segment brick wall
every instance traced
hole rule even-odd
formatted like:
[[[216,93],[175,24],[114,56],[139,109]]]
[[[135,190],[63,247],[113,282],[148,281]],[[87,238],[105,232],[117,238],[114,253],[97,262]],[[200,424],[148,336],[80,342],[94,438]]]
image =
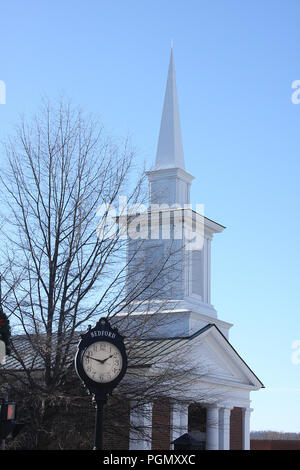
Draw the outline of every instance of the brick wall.
[[[250,446],[251,450],[300,450],[300,440],[256,440],[254,439],[250,441]]]
[[[170,450],[171,432],[170,420],[171,416],[170,413],[171,413],[169,401],[165,399],[161,399],[154,402],[153,408],[152,421],[152,450]]]
[[[230,450],[242,450],[242,408],[236,407],[235,407],[231,410],[230,421]]]

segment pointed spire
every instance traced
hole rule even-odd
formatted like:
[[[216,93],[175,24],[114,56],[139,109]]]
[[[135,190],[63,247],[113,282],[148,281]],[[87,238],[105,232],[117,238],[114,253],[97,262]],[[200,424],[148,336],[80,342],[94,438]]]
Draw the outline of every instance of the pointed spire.
[[[174,168],[178,168],[185,169],[183,148],[182,141],[180,122],[178,103],[175,71],[173,55],[173,44],[171,44],[171,52],[165,96],[158,143],[156,158],[155,169]]]

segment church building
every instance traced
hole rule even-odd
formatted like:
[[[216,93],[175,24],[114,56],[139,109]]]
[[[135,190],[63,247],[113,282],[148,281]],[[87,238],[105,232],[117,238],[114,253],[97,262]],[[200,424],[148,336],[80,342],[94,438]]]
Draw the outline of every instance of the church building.
[[[128,297],[125,308],[113,318],[121,332],[123,327],[128,356],[128,369],[120,385],[121,406],[116,411],[116,425],[111,432],[111,423],[107,423],[108,435],[105,449],[156,450],[183,449],[233,450],[250,450],[250,439],[251,393],[264,387],[259,379],[230,343],[230,331],[232,324],[220,318],[211,301],[211,253],[213,237],[221,233],[225,227],[203,215],[202,205],[193,210],[190,204],[190,193],[193,176],[187,172],[182,143],[173,53],[172,49],[170,60],[155,165],[147,173],[149,188],[149,205],[143,213],[135,213],[138,228],[126,240],[127,269],[124,281]],[[24,371],[26,366],[40,374],[44,366],[43,357],[38,356],[27,336],[22,334],[14,340],[15,348],[20,351],[24,367],[11,355],[2,366],[9,371]],[[83,439],[83,423],[88,420],[88,430],[94,425],[84,407],[79,419],[79,436]],[[134,228],[134,218],[126,214],[125,220],[131,219]],[[72,350],[70,360],[72,366],[74,358]]]
[[[213,236],[222,232],[225,227],[189,208],[191,183],[195,178],[186,171],[181,133],[173,53],[171,49],[167,81],[155,165],[153,170],[147,172],[149,184],[149,206],[160,207],[162,212],[171,206],[173,225],[177,214],[184,215],[185,235],[193,232],[202,241],[200,245],[186,248],[190,243],[190,237],[175,242],[181,244],[183,256],[177,258],[176,277],[174,270],[170,269],[166,290],[162,288],[146,312],[157,310],[153,316],[162,320],[157,328],[152,329],[149,337],[145,339],[155,358],[155,345],[159,344],[162,350],[173,345],[174,357],[179,355],[179,343],[187,346],[195,368],[186,391],[181,390],[182,396],[171,398],[171,390],[167,401],[162,405],[158,402],[144,404],[144,410],[131,408],[130,419],[133,430],[130,430],[129,449],[167,449],[185,442],[195,443],[193,447],[213,450],[250,449],[250,427],[251,405],[250,392],[264,388],[263,384],[230,343],[230,331],[232,324],[220,318],[211,301],[211,251]],[[144,240],[143,257],[136,256],[136,262],[132,264],[129,274],[142,272],[141,265],[145,263],[151,264],[161,259],[169,241],[160,239],[158,244],[154,239]],[[168,432],[166,436],[155,431],[164,419]],[[135,427],[144,428],[145,432],[142,437],[134,432]],[[130,240],[128,246],[129,253],[133,250],[137,240]],[[145,314],[143,305],[136,316],[137,321]],[[152,361],[159,362],[158,356]]]

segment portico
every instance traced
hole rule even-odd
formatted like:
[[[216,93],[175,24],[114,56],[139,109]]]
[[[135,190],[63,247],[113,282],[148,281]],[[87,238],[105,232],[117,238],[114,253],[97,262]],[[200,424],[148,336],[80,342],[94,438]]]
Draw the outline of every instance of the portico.
[[[205,440],[205,450],[230,450],[231,422],[231,413],[234,407],[227,404],[209,405],[201,404],[206,411],[206,415],[205,432],[191,432],[196,439]],[[133,407],[130,417],[131,423],[139,428],[139,432],[136,435],[133,429],[131,432],[130,449],[141,450],[149,450],[153,449],[152,436],[153,431],[152,420],[152,414],[153,406],[147,403],[139,415]],[[171,411],[170,418],[170,443],[181,436],[189,432],[189,405],[175,403],[171,401],[170,406]],[[249,418],[252,409],[245,407],[241,408],[242,416],[242,450],[250,450]],[[170,445],[171,450],[174,446]]]

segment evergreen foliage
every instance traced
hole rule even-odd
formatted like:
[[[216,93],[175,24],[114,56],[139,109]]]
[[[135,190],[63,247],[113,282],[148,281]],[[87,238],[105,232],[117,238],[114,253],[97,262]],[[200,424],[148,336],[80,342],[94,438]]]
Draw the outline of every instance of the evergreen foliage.
[[[0,340],[4,341],[4,342],[6,346],[6,354],[10,354],[10,346],[11,330],[8,318],[7,317],[3,310],[1,303],[0,304]]]

